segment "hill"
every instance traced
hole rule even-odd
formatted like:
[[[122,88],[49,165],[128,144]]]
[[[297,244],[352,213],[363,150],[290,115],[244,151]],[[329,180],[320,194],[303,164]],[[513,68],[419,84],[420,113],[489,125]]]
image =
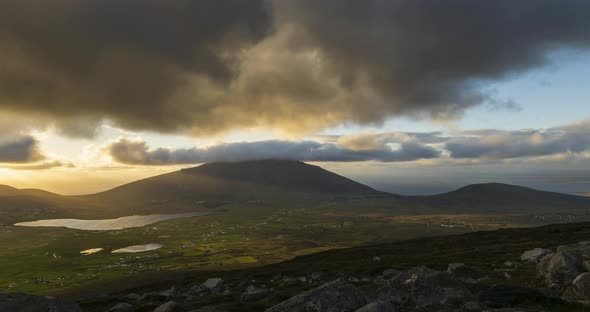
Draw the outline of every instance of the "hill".
[[[323,169],[297,161],[279,160],[261,160],[259,161],[211,163],[133,182],[101,193],[80,197],[85,200],[102,203],[109,207],[122,207],[134,213],[191,211],[206,208],[214,208],[231,204],[263,204],[268,205],[275,204],[283,206],[303,201],[333,200],[339,198],[392,196]]]
[[[281,160],[259,160],[257,161],[208,163],[195,168],[185,169],[180,172],[193,175],[202,175],[226,180],[239,181],[264,185],[270,185],[296,191],[318,193],[341,194],[349,193],[360,194],[376,194],[380,193],[372,188],[326,170],[320,167],[307,164],[299,161]]]
[[[59,195],[46,191],[38,189],[20,189],[16,188],[6,185],[0,185],[0,196],[25,196],[48,197],[55,197],[59,196]]]
[[[586,212],[590,213],[590,199],[586,197],[536,190],[520,186],[497,183],[471,184],[451,192],[431,196],[415,197],[405,197],[405,201],[419,207],[424,207],[431,211],[439,211],[447,213],[482,213],[486,214],[495,213],[505,214],[518,213],[536,214],[545,213],[553,213]]]

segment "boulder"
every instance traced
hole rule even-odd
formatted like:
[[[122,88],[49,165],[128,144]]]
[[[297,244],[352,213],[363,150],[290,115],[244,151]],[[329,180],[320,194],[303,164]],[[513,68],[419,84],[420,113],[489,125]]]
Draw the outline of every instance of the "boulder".
[[[0,293],[0,311],[17,311],[62,312],[77,312],[81,311],[79,306],[72,302],[64,302],[52,297],[40,296],[18,293]]]
[[[359,309],[354,312],[395,312],[395,309],[393,305],[389,303],[382,301],[378,300],[370,303]]]
[[[564,245],[558,246],[557,249],[558,252],[566,252],[579,254],[583,256],[590,257],[590,241],[584,241],[579,243]]]
[[[572,283],[572,285],[567,288],[562,296],[565,300],[573,302],[590,303],[590,273],[582,273],[576,277]]]
[[[544,279],[547,286],[556,289],[560,289],[570,284],[581,272],[582,264],[582,260],[579,255],[561,251],[556,253],[545,256],[538,264],[538,271],[540,276]]]
[[[473,297],[471,293],[464,284],[451,273],[432,270],[425,267],[419,267],[398,274],[398,275],[391,280],[390,284],[378,290],[377,295],[378,299],[397,305],[410,304],[418,309],[436,305],[442,305],[453,300]]]
[[[389,278],[393,277],[401,271],[394,269],[385,269],[382,274],[385,278]]]
[[[106,311],[109,312],[131,312],[135,311],[135,310],[134,306],[128,303],[119,303]]]
[[[202,284],[193,286],[192,288],[187,291],[184,295],[189,297],[194,296],[216,295],[221,293],[223,289],[224,283],[223,279],[217,278],[209,278]]]
[[[268,289],[258,288],[254,286],[249,286],[246,292],[242,293],[240,296],[240,302],[247,302],[256,301],[261,299],[267,296],[269,292],[268,293]]]
[[[175,296],[176,292],[176,287],[173,286],[172,288],[168,290],[160,291],[149,292],[142,295],[138,300],[143,301],[165,301],[170,299]]]
[[[322,285],[318,287],[293,297],[266,310],[266,312],[352,312],[362,307],[366,304],[366,300],[362,292],[353,286],[349,284],[343,279],[338,279]]]
[[[177,303],[173,301],[169,301],[161,305],[154,310],[154,312],[175,312],[180,310],[180,309]]]
[[[463,263],[450,263],[449,265],[448,263],[447,271],[451,273],[461,268],[465,267],[465,264]]]
[[[224,282],[221,278],[208,278],[202,285],[203,287],[213,292],[216,292],[222,289]]]
[[[525,251],[521,256],[521,261],[529,263],[537,263],[544,257],[548,255],[554,253],[551,250],[542,248],[533,248],[535,249]]]

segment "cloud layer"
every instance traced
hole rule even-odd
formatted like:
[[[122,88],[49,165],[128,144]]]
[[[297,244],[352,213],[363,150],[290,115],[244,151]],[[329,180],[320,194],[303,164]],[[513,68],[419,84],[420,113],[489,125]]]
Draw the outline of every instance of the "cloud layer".
[[[45,159],[45,158],[40,151],[38,141],[34,137],[28,136],[23,136],[15,139],[0,141],[0,163],[24,163],[33,162]]]
[[[286,159],[306,161],[331,162],[374,161],[390,162],[401,161],[409,161],[421,159],[438,157],[438,151],[430,147],[414,143],[403,143],[397,150],[385,146],[375,149],[355,150],[346,148],[330,143],[321,143],[313,141],[306,141],[298,142],[271,140],[267,141],[248,142],[221,144],[205,148],[172,149],[166,148],[161,148],[150,150],[145,141],[138,140],[120,139],[106,147],[107,151],[117,162],[136,165],[155,165],[192,164],[219,161],[238,161],[262,159]]]
[[[144,140],[122,138],[107,145],[104,149],[116,162],[135,165],[167,165],[190,164],[218,161],[238,161],[260,159],[289,159],[316,162],[355,162],[366,161],[389,162],[403,162],[423,160],[485,162],[569,155],[573,157],[584,158],[590,157],[590,119],[581,122],[553,128],[509,131],[491,130],[477,130],[457,132],[450,135],[441,132],[413,133],[398,132],[361,134],[338,136],[321,136],[312,141],[284,141],[274,140],[250,142],[224,143],[202,148],[197,147],[176,149],[168,148],[151,149]]]
[[[368,0],[279,0],[205,0],[201,1],[111,0],[6,0],[0,2],[0,114],[14,114],[57,124],[65,135],[92,136],[94,126],[105,120],[126,129],[201,135],[253,126],[275,127],[294,132],[310,131],[347,122],[363,124],[378,123],[391,116],[421,115],[444,119],[460,114],[465,108],[484,103],[500,103],[481,85],[545,65],[547,53],[563,48],[588,48],[590,41],[590,2],[583,0],[492,1]]]

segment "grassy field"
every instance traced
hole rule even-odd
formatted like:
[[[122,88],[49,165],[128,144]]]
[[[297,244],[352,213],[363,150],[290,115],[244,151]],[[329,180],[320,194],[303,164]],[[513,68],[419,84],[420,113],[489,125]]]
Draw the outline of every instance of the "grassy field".
[[[231,270],[268,265],[288,260],[295,257],[334,249],[405,240],[418,237],[447,235],[508,227],[519,227],[528,225],[515,223],[518,218],[513,216],[457,215],[410,215],[406,212],[388,208],[387,200],[376,200],[360,202],[322,203],[310,207],[292,203],[290,207],[270,207],[263,205],[254,205],[237,207],[225,206],[214,215],[165,221],[139,228],[109,231],[85,231],[57,228],[31,228],[8,226],[0,226],[0,291],[46,294],[65,293],[79,289],[90,289],[95,285],[104,284],[116,279],[150,273],[166,272]],[[156,251],[133,254],[110,254],[111,250],[128,246],[149,243],[157,243],[165,246]],[[91,248],[104,248],[103,252],[85,256],[79,252]]]
[[[542,306],[547,311],[590,311],[587,306],[550,301],[545,297],[541,298],[518,295],[521,288],[526,286],[529,290],[543,286],[542,281],[536,276],[536,265],[524,265],[511,273],[512,277],[508,280],[500,274],[489,274],[498,268],[505,268],[504,262],[508,260],[518,260],[523,251],[538,247],[554,248],[560,245],[583,241],[590,237],[590,223],[578,223],[545,226],[531,228],[507,229],[414,239],[368,246],[363,246],[326,251],[294,258],[290,260],[269,265],[222,271],[182,270],[169,273],[149,272],[142,276],[141,282],[128,276],[121,276],[116,283],[106,282],[94,284],[94,290],[107,290],[111,293],[121,290],[125,293],[165,289],[173,285],[184,287],[198,283],[212,276],[221,277],[228,282],[253,280],[266,281],[279,274],[292,277],[305,276],[315,272],[323,272],[327,274],[341,274],[358,277],[375,276],[390,268],[406,269],[422,265],[435,269],[444,270],[449,263],[461,262],[487,273],[490,278],[481,282],[489,286],[498,285],[507,289],[507,297],[512,292],[518,296],[519,305],[538,308]],[[222,304],[227,311],[259,311],[265,309],[257,303],[240,304],[235,294],[211,298],[204,298],[202,304]],[[277,302],[288,298],[307,289],[304,285],[276,289],[274,295]],[[89,311],[102,311],[107,307],[112,306],[112,302],[97,304],[90,302],[82,306]],[[365,291],[376,286],[370,282],[366,283],[361,281],[354,284]],[[79,296],[79,292],[63,293],[73,297]],[[374,260],[375,255],[379,257],[379,261]]]

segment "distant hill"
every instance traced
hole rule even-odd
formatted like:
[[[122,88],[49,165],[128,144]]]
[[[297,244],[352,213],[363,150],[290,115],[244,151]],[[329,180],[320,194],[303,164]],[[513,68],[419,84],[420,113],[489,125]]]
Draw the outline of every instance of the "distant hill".
[[[515,213],[531,213],[529,214],[552,212],[557,213],[569,210],[585,210],[590,212],[590,199],[586,197],[537,190],[525,187],[499,183],[485,183],[481,184],[472,184],[450,192],[432,196],[414,197],[407,197],[404,199],[415,204],[428,207],[434,211],[443,211],[449,213],[500,213],[504,214]]]
[[[0,185],[0,196],[25,196],[27,195],[41,197],[46,197],[59,196],[59,195],[46,191],[38,189],[18,189],[10,186],[4,185]]]

